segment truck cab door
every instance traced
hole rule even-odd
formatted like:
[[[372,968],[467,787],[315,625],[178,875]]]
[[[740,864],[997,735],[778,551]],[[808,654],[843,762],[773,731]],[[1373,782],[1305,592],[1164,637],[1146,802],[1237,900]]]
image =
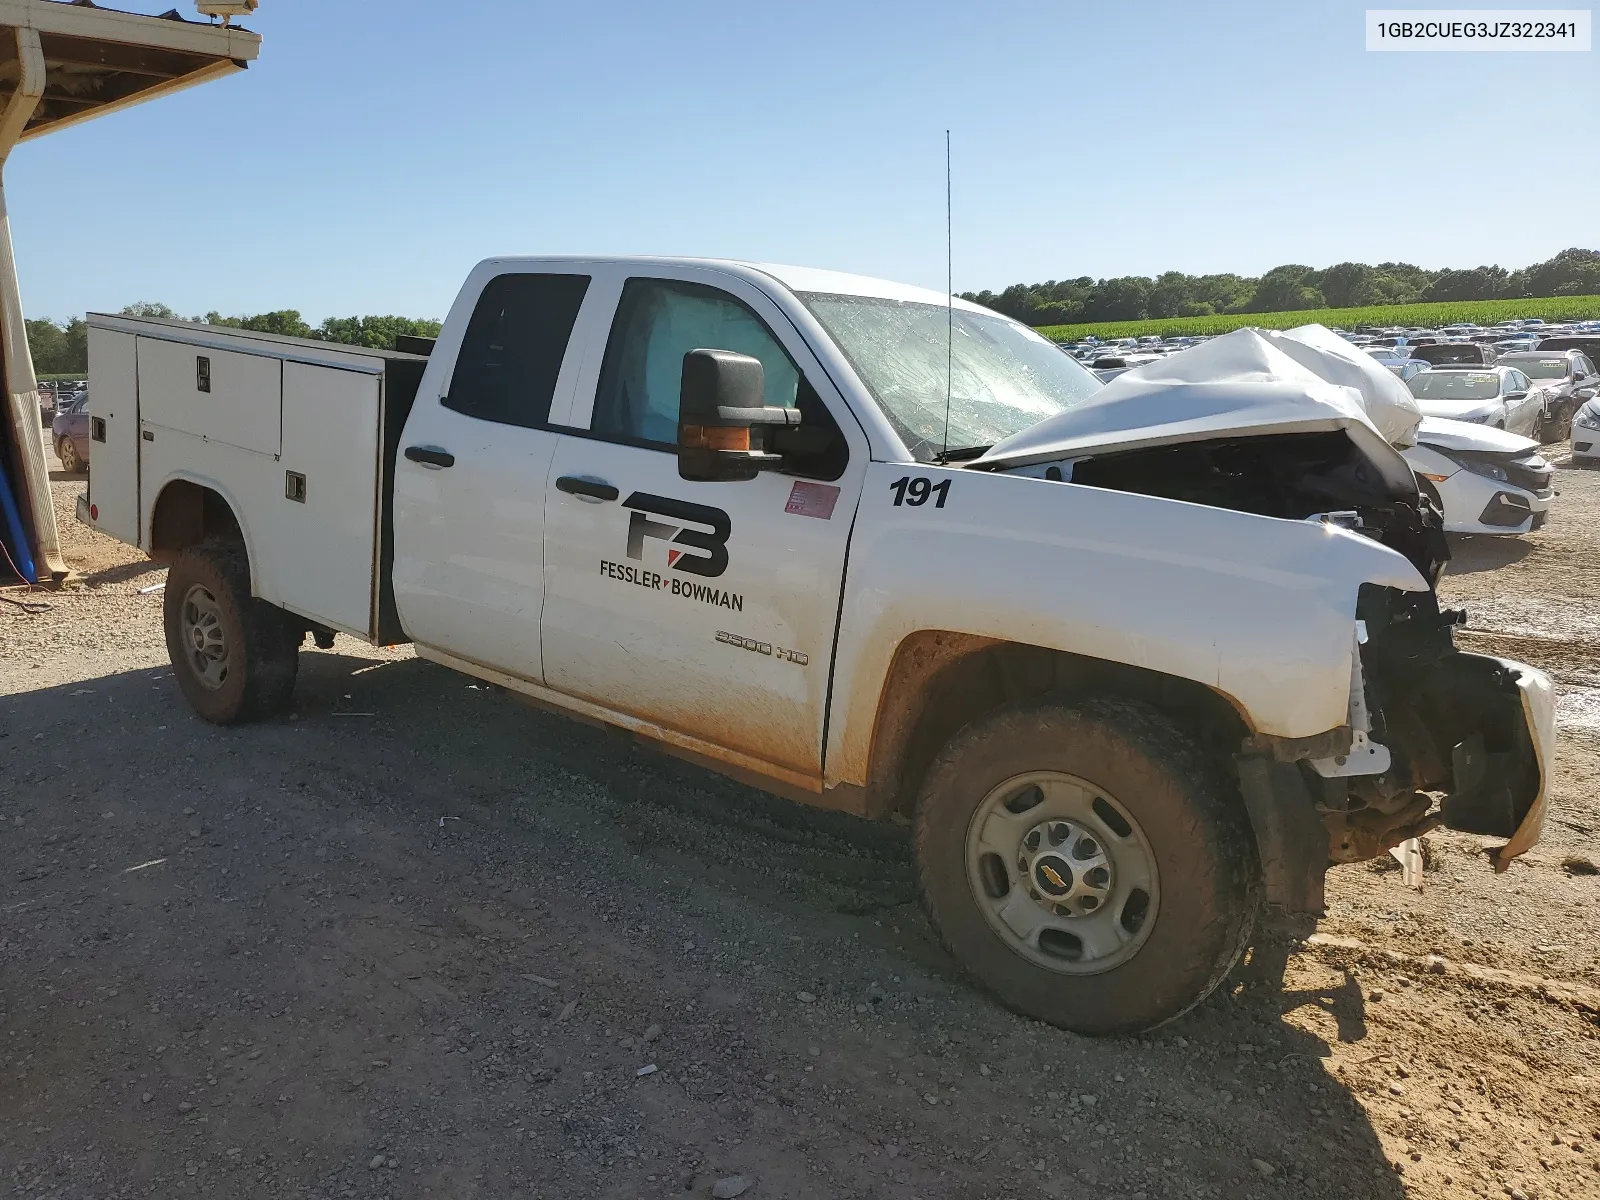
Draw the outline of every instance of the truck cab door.
[[[658,727],[660,736],[814,791],[820,787],[824,720],[846,553],[867,460],[866,439],[813,354],[775,304],[754,285],[710,268],[659,268],[650,276],[625,277],[621,267],[612,279],[596,278],[615,313],[607,331],[591,339],[572,419],[581,430],[561,440],[550,475],[546,529],[546,598],[541,632],[547,686]],[[746,481],[686,481],[679,476],[676,448],[679,383],[684,353],[702,347],[754,355],[765,367],[766,404],[796,407],[824,449]]]
[[[394,559],[392,575],[397,611],[406,634],[417,644],[533,681],[542,679],[539,632],[544,583],[545,484],[560,435],[552,422],[565,418],[581,353],[572,348],[572,334],[592,281],[586,273],[507,271],[495,275],[492,263],[480,291],[469,285],[458,302],[471,312],[453,312],[448,328],[462,331],[451,343],[440,342],[401,436],[394,469]]]

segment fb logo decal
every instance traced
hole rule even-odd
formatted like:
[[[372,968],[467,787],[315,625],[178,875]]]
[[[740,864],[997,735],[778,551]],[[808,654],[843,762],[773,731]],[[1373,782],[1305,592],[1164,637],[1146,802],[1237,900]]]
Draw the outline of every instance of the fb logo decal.
[[[667,553],[669,568],[707,578],[721,577],[730,562],[726,545],[731,532],[729,515],[721,509],[635,491],[623,503],[631,511],[627,544],[627,558],[642,560],[644,539],[650,537],[670,543]],[[668,522],[688,522],[711,527],[709,532]],[[689,547],[704,554],[692,554],[676,547]],[[651,517],[666,517],[669,521],[656,520]]]

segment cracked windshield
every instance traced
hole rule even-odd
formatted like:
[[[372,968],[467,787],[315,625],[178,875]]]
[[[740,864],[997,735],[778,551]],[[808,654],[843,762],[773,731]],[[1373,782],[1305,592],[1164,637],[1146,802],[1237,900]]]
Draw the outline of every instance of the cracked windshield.
[[[984,448],[1082,402],[1102,386],[1092,374],[1044,338],[1010,320],[942,306],[876,297],[811,293],[801,298],[838,344],[918,461],[934,461],[941,453]],[[946,392],[949,396],[948,435],[946,431]]]

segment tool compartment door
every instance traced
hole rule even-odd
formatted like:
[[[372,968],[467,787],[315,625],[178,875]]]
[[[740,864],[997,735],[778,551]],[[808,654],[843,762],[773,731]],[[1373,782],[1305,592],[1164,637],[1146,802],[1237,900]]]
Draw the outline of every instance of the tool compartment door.
[[[279,454],[281,422],[282,363],[275,357],[235,352],[141,336],[138,347],[140,418],[145,425],[196,435],[206,440],[265,455]]]
[[[139,461],[140,455],[136,344],[135,335],[91,327],[88,334],[90,385],[90,451],[91,473],[88,486],[91,520],[100,532],[132,545],[140,545]]]
[[[374,585],[378,530],[381,375],[296,362],[282,362],[282,444],[278,462],[271,464],[272,482],[260,490],[267,519],[257,525],[263,560],[276,565],[274,571],[261,573],[257,585],[262,598],[335,629],[363,637],[375,636]]]

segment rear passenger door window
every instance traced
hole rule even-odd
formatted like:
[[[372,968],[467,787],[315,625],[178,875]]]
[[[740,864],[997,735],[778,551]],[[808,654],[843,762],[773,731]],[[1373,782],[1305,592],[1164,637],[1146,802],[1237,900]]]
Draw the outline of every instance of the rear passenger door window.
[[[591,280],[588,274],[505,273],[488,278],[462,333],[454,364],[444,364],[448,340],[436,350],[441,365],[451,366],[449,379],[418,396],[403,431],[394,464],[393,585],[400,624],[417,644],[537,682],[542,679],[539,632],[544,583],[543,552],[546,481],[561,435],[550,422],[565,415],[579,352],[569,348]]]
[[[569,339],[590,280],[588,276],[557,274],[506,274],[491,280],[483,291],[469,323],[443,405],[453,411],[495,423],[541,429],[548,424],[552,400]]]

